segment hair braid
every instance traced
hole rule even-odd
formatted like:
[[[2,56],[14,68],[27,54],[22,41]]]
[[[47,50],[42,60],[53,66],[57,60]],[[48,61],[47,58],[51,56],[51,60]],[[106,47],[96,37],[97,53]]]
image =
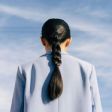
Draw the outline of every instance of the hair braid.
[[[52,61],[54,64],[55,65],[52,77],[51,78],[49,85],[49,95],[52,100],[60,96],[62,92],[63,88],[63,84],[62,77],[60,72],[59,67],[62,62],[61,61],[61,51],[60,44],[58,36],[59,35],[55,33],[53,36],[52,41]]]
[[[60,66],[61,62],[62,64],[61,59],[61,52],[60,43],[58,39],[58,35],[54,35],[54,38],[52,40],[52,60],[55,65]]]

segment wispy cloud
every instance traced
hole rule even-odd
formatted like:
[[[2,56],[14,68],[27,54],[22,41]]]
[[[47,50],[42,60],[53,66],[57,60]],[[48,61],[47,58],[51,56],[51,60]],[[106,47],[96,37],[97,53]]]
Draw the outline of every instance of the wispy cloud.
[[[81,16],[76,14],[77,15],[73,14],[75,15],[66,14],[66,12],[64,12],[59,6],[59,9],[51,10],[53,11],[48,11],[48,12],[47,14],[45,10],[39,9],[37,8],[36,10],[26,9],[21,8],[17,7],[19,8],[12,6],[4,5],[0,5],[0,12],[10,14],[8,15],[12,15],[25,19],[30,20],[35,22],[38,21],[36,22],[41,22],[47,19],[47,18],[54,17],[60,17],[64,18],[68,21],[70,25],[73,29],[78,29],[76,30],[87,32],[93,35],[106,36],[110,37],[111,35],[112,37],[112,34],[110,28],[108,28],[108,26],[103,25],[103,22],[99,23],[92,21],[91,21],[87,19],[81,18]],[[92,13],[88,11],[88,15],[91,16],[91,15],[98,16],[98,15],[101,16],[105,16],[106,14],[106,13],[99,11],[93,11]]]
[[[37,12],[28,10],[26,10],[28,9],[24,10],[20,8],[18,8],[13,6],[3,5],[0,4],[0,12],[5,13],[11,15],[12,15],[25,19],[36,21],[41,21],[44,16],[45,18],[45,13],[44,15],[39,11],[41,10],[37,10]]]
[[[96,9],[98,8],[93,9],[89,6],[88,5],[86,6],[80,7],[76,9],[75,9],[74,13],[78,15],[88,16],[93,17],[90,19],[94,18],[99,19],[104,19],[102,18],[107,19],[105,18],[110,19],[112,17],[111,12],[112,11],[107,10],[109,11],[105,11],[104,7],[103,9]]]
[[[3,112],[8,112],[10,107],[11,97],[9,96],[12,96],[11,92],[8,90],[4,89],[0,87],[0,98],[1,96],[0,103],[0,110],[1,112],[5,111]]]

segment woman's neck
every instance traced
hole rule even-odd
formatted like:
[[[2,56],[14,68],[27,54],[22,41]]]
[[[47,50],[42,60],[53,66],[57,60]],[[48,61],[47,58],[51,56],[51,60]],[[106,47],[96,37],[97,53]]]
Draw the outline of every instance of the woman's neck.
[[[67,52],[67,49],[65,48],[61,47],[61,51],[66,52]],[[45,48],[46,52],[52,51],[52,49],[50,48]]]

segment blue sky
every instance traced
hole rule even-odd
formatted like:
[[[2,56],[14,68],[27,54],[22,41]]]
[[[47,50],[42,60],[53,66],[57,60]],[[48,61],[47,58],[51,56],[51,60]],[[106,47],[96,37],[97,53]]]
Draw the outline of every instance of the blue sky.
[[[112,110],[112,68],[112,55],[111,57],[112,52],[111,48],[112,40],[112,9],[111,11],[112,1],[110,0],[59,0],[61,1],[53,0],[14,0],[0,0],[0,69],[0,108],[0,112],[9,112],[13,90],[15,79],[17,67],[20,64],[25,63],[33,59],[38,57],[38,56],[45,51],[40,42],[41,29],[43,22],[50,18],[54,17],[57,18],[61,18],[68,22],[71,30],[71,34],[73,39],[72,43],[68,50],[73,55],[90,62],[90,63],[94,64],[96,68],[99,86],[101,97],[102,104],[104,112],[111,112]]]

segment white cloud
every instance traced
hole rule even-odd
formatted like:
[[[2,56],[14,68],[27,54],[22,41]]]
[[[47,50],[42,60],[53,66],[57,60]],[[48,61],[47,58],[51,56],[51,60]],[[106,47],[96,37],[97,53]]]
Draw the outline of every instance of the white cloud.
[[[104,11],[100,10],[94,10],[96,11],[91,11],[91,13],[87,13],[90,15],[94,17],[103,18],[111,18],[112,16],[108,13]]]
[[[75,47],[77,48],[73,49],[80,52],[84,52],[94,56],[98,58],[103,57],[101,58],[106,58],[111,55],[105,53],[103,50],[105,50],[107,47],[108,46],[104,43],[91,43],[93,42],[85,44],[78,46]]]
[[[43,17],[44,19],[45,15],[45,13],[43,16],[39,9],[37,12],[28,10],[24,10],[21,8],[17,8],[12,6],[4,5],[0,4],[0,12],[5,13],[16,16],[26,19],[36,21],[41,21]]]
[[[60,7],[54,10],[49,11],[36,8],[35,11],[30,9],[26,9],[14,7],[13,6],[3,5],[1,3],[0,8],[0,12],[5,13],[16,16],[22,18],[33,21],[42,22],[48,18],[53,17],[59,17],[63,18],[68,21],[70,25],[73,29],[78,29],[76,30],[87,32],[93,35],[102,36],[104,37],[105,36],[109,37],[112,36],[111,30],[108,27],[108,26],[103,25],[102,21],[101,23],[96,23],[93,21],[87,20],[83,18],[79,15],[78,16],[74,14],[75,15],[70,15],[69,13],[65,14],[67,13],[61,8]],[[93,11],[93,15],[97,13],[98,14],[102,11]],[[103,17],[104,14],[105,13],[101,13]],[[88,9],[89,11],[88,7],[86,10]]]
[[[89,20],[85,20],[78,18],[74,18],[72,15],[71,17],[67,17],[70,25],[72,28],[80,31],[87,32],[87,33],[95,36],[99,36],[102,37],[102,38],[106,36],[107,38],[112,36],[111,30],[106,26],[104,25],[103,27],[103,23],[95,23],[94,21],[92,22],[93,21],[90,22]]]
[[[11,97],[12,95],[11,96],[10,90],[7,90],[0,87],[0,111],[3,112],[8,112],[10,108]]]
[[[106,11],[103,9],[98,8],[100,9],[95,8],[97,9],[92,9],[91,7],[87,5],[87,6],[80,7],[75,10],[74,12],[79,15],[80,15],[80,14],[84,16],[84,15],[87,16],[94,18],[101,19],[108,19],[112,17],[111,12],[109,11],[110,10]]]

